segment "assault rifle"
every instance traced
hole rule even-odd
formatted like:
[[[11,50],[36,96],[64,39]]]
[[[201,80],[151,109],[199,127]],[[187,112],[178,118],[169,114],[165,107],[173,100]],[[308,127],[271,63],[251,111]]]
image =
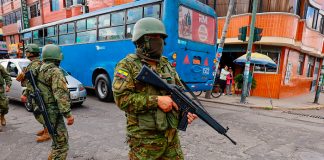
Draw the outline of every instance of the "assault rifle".
[[[50,121],[50,119],[47,111],[46,108],[44,101],[41,95],[41,93],[39,89],[36,84],[35,78],[32,71],[29,71],[25,73],[25,76],[31,84],[34,90],[34,93],[31,95],[30,95],[35,101],[39,109],[38,111],[33,111],[36,112],[40,112],[43,117],[45,124],[46,127],[53,140],[54,144],[56,143],[55,138],[56,136],[57,138],[57,132],[52,125]]]
[[[226,133],[227,132],[229,128],[225,128],[219,124],[216,120],[211,117],[207,111],[206,111],[195,102],[190,99],[184,92],[183,89],[176,85],[166,83],[154,72],[146,66],[144,65],[141,70],[139,74],[136,76],[136,80],[141,81],[139,82],[147,83],[154,86],[164,90],[168,91],[171,95],[172,100],[179,106],[180,112],[180,121],[177,128],[180,130],[185,131],[187,127],[188,123],[188,119],[187,116],[188,112],[196,114],[197,116],[220,134],[224,135],[226,137],[236,146],[236,142],[229,137]]]

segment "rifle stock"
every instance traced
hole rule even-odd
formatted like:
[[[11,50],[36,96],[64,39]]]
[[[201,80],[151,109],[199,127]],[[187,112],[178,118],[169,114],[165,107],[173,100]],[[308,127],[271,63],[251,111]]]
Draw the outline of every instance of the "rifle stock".
[[[196,103],[191,100],[184,92],[181,88],[176,85],[166,83],[155,73],[150,69],[146,66],[144,64],[140,72],[136,77],[136,80],[141,81],[139,82],[147,83],[154,86],[167,91],[171,93],[171,97],[175,103],[179,106],[180,112],[180,121],[178,125],[178,129],[184,131],[186,130],[188,123],[188,121],[187,116],[188,112],[196,114],[198,117],[210,126],[220,134],[224,135],[226,137],[236,146],[236,142],[229,137],[226,133],[228,130],[228,128],[225,128],[221,125],[213,118],[210,116],[208,112],[204,110]]]
[[[39,108],[39,110],[41,114],[43,117],[45,124],[46,127],[53,140],[54,144],[56,143],[55,138],[57,136],[57,132],[53,126],[52,125],[50,121],[50,119],[47,111],[46,108],[44,101],[41,95],[41,93],[38,87],[37,87],[35,79],[33,74],[32,71],[29,71],[25,73],[25,76],[31,84],[34,90],[34,92],[32,96],[31,96],[35,101]]]

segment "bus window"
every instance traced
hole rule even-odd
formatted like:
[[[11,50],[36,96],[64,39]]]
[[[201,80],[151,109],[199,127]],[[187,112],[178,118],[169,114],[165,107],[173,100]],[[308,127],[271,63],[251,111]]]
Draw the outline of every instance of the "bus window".
[[[121,12],[118,12],[111,14],[111,26],[115,26],[122,25],[124,24],[125,14],[122,10]]]
[[[126,38],[132,38],[132,36],[134,24],[129,24],[131,25],[127,25],[126,34]]]
[[[57,34],[56,27],[54,26],[50,27],[49,27],[45,29],[46,36],[55,36]]]
[[[117,40],[124,39],[124,26],[118,26],[120,27],[116,27],[101,29],[99,29],[99,41],[110,40]]]
[[[59,43],[60,45],[69,44],[73,44],[75,39],[75,34],[73,33],[74,34],[70,34],[60,35],[59,38]]]
[[[93,30],[89,31],[81,32],[77,33],[76,43],[88,43],[95,42],[96,40],[96,30]]]
[[[99,26],[98,24],[99,28],[105,27],[109,27],[110,25],[110,14],[107,14],[99,16],[99,21],[98,19]]]
[[[58,44],[57,41],[57,36],[53,36],[55,37],[46,37],[45,40],[45,44]]]
[[[73,33],[75,28],[74,22],[70,23],[68,23],[68,25],[67,28],[68,26],[67,32],[69,33]]]
[[[144,7],[144,17],[153,17],[159,19],[160,17],[160,5],[158,4],[154,4],[156,5],[149,5]]]
[[[142,16],[143,8],[141,7],[137,7],[139,8],[135,8],[127,10],[127,24],[134,23],[143,17]]]
[[[59,25],[59,34],[61,35],[62,34],[66,34],[67,32],[67,24],[63,24]]]
[[[43,39],[44,35],[43,34],[43,30],[41,29],[39,30],[37,30],[33,31],[33,43],[37,44],[39,46],[43,46]]]
[[[81,20],[77,21],[76,26],[77,26],[77,30],[78,32],[81,31],[85,31],[86,29],[86,19]]]
[[[87,21],[87,30],[94,29],[98,28],[97,27],[96,23],[97,24],[96,20],[97,21],[96,17],[92,17],[94,18],[88,18]]]

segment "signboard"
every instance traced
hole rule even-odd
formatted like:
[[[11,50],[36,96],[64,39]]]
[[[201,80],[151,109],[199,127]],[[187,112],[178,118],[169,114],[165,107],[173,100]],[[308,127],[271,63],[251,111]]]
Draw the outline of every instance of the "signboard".
[[[3,50],[7,51],[8,50],[7,47],[6,42],[2,41],[0,41],[0,50],[2,50],[3,52]]]
[[[22,21],[23,24],[22,25],[23,29],[26,29],[30,27],[28,15],[28,10],[27,1],[25,0],[21,0],[21,5]]]
[[[286,71],[284,82],[285,85],[288,85],[290,81],[291,76],[292,64],[291,62],[288,62],[287,66]]]
[[[180,5],[179,10],[179,20],[178,24],[179,36],[181,38],[188,39],[193,41],[205,43],[214,45],[215,41],[215,20],[213,17],[205,15],[196,11],[187,8]]]

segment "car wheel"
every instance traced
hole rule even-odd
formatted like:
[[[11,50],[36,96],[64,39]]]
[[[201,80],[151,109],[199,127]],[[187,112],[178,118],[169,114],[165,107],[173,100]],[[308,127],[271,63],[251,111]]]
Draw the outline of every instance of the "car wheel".
[[[113,95],[111,85],[106,74],[100,74],[96,77],[95,84],[95,91],[97,96],[99,100],[104,101],[112,101],[113,99]]]
[[[28,101],[24,103],[24,105],[27,111],[29,112],[33,112],[33,108],[30,102]]]

